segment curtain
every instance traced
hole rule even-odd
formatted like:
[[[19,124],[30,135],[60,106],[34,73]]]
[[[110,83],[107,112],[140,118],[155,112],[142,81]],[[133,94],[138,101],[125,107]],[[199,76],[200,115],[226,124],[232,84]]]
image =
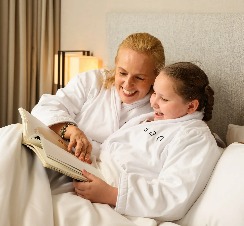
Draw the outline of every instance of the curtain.
[[[60,32],[60,12],[61,0],[1,0],[0,3],[0,87],[0,104],[1,108],[0,121],[0,127],[14,123],[21,122],[17,108],[22,107],[30,111],[37,102],[43,93],[53,93],[54,61],[54,54],[58,52],[60,41],[59,42]]]

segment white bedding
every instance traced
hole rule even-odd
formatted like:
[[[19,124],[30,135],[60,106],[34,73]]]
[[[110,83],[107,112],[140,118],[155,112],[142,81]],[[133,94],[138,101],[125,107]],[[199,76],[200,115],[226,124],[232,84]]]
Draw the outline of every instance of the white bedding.
[[[21,145],[22,133],[21,124],[14,124],[0,129],[0,176],[1,180],[0,191],[0,204],[1,208],[0,215],[0,225],[9,226],[34,226],[43,225],[52,226],[54,225],[59,226],[65,225],[80,226],[90,226],[94,225],[103,226],[133,226],[138,225],[153,226],[157,225],[155,221],[147,218],[127,218],[119,214],[108,205],[102,204],[94,204],[89,201],[76,196],[73,190],[71,180],[53,171],[49,171],[44,168],[38,158],[29,150],[25,146]]]

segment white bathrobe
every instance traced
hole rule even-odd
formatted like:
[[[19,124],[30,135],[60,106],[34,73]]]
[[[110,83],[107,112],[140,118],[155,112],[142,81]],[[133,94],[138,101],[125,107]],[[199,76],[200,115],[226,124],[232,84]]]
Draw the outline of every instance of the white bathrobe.
[[[200,111],[177,119],[155,121],[139,123],[147,118],[152,117],[152,114],[146,114],[133,119],[112,135],[103,143],[100,158],[101,162],[98,162],[100,168],[110,184],[118,187],[119,192],[115,210],[122,214],[133,216],[137,216],[153,218],[160,221],[169,221],[179,219],[185,214],[201,193],[206,185],[215,166],[223,150],[219,148],[206,123],[201,120],[203,115]]]
[[[122,104],[116,88],[114,86],[110,89],[105,89],[103,86],[103,81],[105,77],[105,74],[103,70],[94,70],[82,73],[73,78],[65,87],[66,88],[59,89],[55,95],[44,94],[40,99],[39,103],[34,107],[31,113],[48,126],[58,123],[67,121],[76,123],[81,130],[85,133],[88,138],[95,142],[101,143],[111,134],[130,119],[141,114],[151,112],[152,110],[149,103],[150,95],[148,95],[144,98],[132,104]]]

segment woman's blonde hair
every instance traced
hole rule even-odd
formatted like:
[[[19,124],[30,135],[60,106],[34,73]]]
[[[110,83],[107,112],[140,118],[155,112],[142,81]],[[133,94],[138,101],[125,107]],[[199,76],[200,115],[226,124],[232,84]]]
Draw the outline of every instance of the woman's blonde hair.
[[[121,48],[128,48],[140,53],[144,54],[152,58],[155,64],[155,73],[158,74],[165,64],[165,58],[163,45],[159,39],[153,36],[148,33],[133,33],[123,40],[121,44],[119,45],[115,59],[115,62],[118,56],[118,53]],[[109,88],[114,84],[115,76],[115,69],[110,70],[106,71],[107,76],[105,82],[104,81],[105,88]]]

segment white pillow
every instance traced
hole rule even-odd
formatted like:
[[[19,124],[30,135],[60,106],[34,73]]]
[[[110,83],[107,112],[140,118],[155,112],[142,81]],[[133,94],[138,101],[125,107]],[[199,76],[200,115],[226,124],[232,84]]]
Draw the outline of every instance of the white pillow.
[[[239,142],[244,143],[244,126],[237,125],[231,124],[228,125],[228,126],[226,138],[227,145],[228,145],[235,142]]]
[[[244,144],[238,143],[234,143],[226,148],[218,162],[210,180],[207,186],[204,191],[199,198],[184,217],[180,220],[174,223],[180,224],[182,226],[230,226],[244,226]]]

